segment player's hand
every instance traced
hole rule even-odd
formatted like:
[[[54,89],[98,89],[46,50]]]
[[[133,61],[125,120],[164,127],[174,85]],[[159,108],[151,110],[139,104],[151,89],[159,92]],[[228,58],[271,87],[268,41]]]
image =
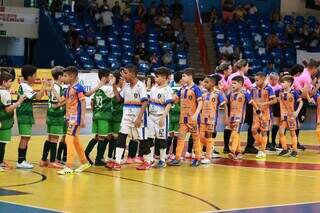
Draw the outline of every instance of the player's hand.
[[[134,123],[134,127],[136,128],[140,128],[142,120],[143,119],[137,118]]]
[[[83,119],[81,119],[80,126],[81,128],[85,128],[86,127],[85,120]]]
[[[159,121],[159,127],[163,127],[165,124],[165,117],[162,116]]]
[[[294,112],[293,115],[294,118],[297,118],[298,117],[298,113],[296,112]]]
[[[115,85],[116,81],[116,78],[113,76],[111,76],[110,79],[110,83],[111,85]]]
[[[26,96],[25,95],[21,95],[23,96],[20,96],[17,102],[20,104],[25,100],[26,100]]]

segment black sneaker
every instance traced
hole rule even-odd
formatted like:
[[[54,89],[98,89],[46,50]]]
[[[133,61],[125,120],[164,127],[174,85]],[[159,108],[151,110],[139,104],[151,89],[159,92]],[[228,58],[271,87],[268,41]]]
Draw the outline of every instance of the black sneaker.
[[[277,151],[276,147],[271,145],[271,146],[266,149],[271,152],[276,152]]]
[[[299,143],[297,144],[297,148],[303,151],[307,148]]]
[[[284,156],[288,154],[290,152],[287,150],[283,150],[277,155],[280,156]]]
[[[93,165],[93,162],[88,155],[84,155],[86,156],[86,158],[91,165]]]
[[[280,142],[276,147],[276,148],[281,149],[282,149],[282,146]]]
[[[259,150],[254,147],[246,147],[244,151],[244,153],[251,154],[257,154]]]
[[[296,158],[298,154],[297,151],[293,151],[290,153],[290,157],[295,157]]]
[[[95,162],[95,166],[105,166],[106,164],[106,163],[100,160],[96,160]]]
[[[228,148],[224,148],[223,151],[224,154],[226,154],[230,153],[230,149]]]

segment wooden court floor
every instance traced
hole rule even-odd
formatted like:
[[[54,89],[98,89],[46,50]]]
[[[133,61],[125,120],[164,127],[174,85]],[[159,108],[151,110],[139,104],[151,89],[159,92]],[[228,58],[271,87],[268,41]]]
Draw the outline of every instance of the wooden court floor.
[[[155,169],[147,171],[137,171],[134,165],[125,166],[123,170],[119,172],[107,170],[103,167],[93,167],[81,174],[66,176],[58,176],[55,169],[41,168],[37,166],[41,155],[44,136],[34,136],[29,147],[28,159],[36,165],[32,171],[18,170],[11,170],[0,175],[0,212],[24,212],[53,212],[57,211],[68,212],[204,212],[225,211],[229,209],[241,209],[234,212],[269,212],[267,208],[292,208],[292,204],[299,207],[306,205],[311,210],[302,212],[320,212],[319,209],[314,210],[320,201],[320,154],[315,150],[317,142],[313,131],[308,131],[301,134],[305,144],[309,144],[308,148],[314,149],[301,152],[298,159],[280,158],[274,155],[268,155],[265,161],[257,161],[253,155],[246,155],[245,160],[235,163],[225,158],[214,161],[213,165],[190,168],[187,161],[182,167],[168,167],[161,170]],[[14,141],[7,146],[6,160],[14,166],[16,159],[18,137],[14,137]],[[84,146],[92,135],[82,135],[81,140]],[[216,141],[221,141],[222,134],[220,133]],[[264,207],[259,209],[249,210],[246,208]],[[246,139],[244,133],[242,139]]]

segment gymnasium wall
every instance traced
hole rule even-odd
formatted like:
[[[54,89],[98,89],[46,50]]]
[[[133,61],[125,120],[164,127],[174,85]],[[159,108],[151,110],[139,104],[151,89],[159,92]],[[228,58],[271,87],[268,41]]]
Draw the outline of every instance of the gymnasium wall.
[[[319,10],[310,9],[306,8],[306,0],[281,0],[281,13],[284,14],[294,14],[306,16],[312,15],[316,16],[320,18],[320,14]]]
[[[24,38],[4,37],[0,37],[0,56],[7,56],[10,60],[11,62],[17,66],[22,66],[24,63],[24,58],[25,42]]]
[[[3,0],[3,5],[6,6],[20,7],[24,7],[24,0]]]

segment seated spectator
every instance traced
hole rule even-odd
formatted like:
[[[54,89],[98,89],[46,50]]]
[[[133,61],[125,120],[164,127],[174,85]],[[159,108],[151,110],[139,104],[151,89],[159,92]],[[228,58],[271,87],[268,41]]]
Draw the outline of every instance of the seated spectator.
[[[171,10],[173,15],[176,15],[181,16],[183,13],[183,6],[180,2],[179,0],[175,0],[173,4],[170,6],[170,10]]]
[[[266,74],[264,75],[270,75],[268,74],[275,72],[273,73],[278,73],[278,70],[276,69],[274,64],[273,61],[269,61],[265,67],[264,67],[262,71]]]
[[[172,27],[174,31],[182,31],[183,29],[183,21],[180,16],[174,15],[176,16],[173,16],[171,23]]]
[[[234,49],[230,43],[231,42],[227,41],[224,43],[224,46],[220,47],[219,52],[224,55],[230,55],[234,54]]]
[[[151,65],[156,64],[158,64],[158,61],[159,59],[156,53],[154,53],[150,56],[149,60]]]
[[[146,52],[143,44],[141,43],[139,43],[136,48],[135,51],[134,57],[136,61],[141,60],[145,61],[147,60],[146,56]]]
[[[91,17],[95,17],[96,13],[98,13],[99,6],[96,0],[92,0],[89,6],[89,14]]]
[[[162,33],[161,34],[159,38],[159,42],[168,43],[175,43],[176,41],[176,37],[172,28],[171,25],[168,25],[168,29],[167,29]]]
[[[123,14],[129,16],[131,15],[131,8],[129,2],[127,2],[126,1],[125,6],[123,10]]]
[[[249,14],[256,15],[258,14],[258,10],[256,6],[254,4],[250,4],[248,12]]]
[[[158,14],[156,14],[153,18],[153,23],[157,29],[160,29],[162,25],[162,17]]]
[[[160,4],[158,6],[158,13],[161,14],[167,14],[169,11],[168,5],[164,3],[164,0],[160,0]]]
[[[162,59],[162,61],[165,66],[171,64],[173,62],[173,58],[171,54],[169,54],[171,53],[167,51],[163,54]]]
[[[286,27],[286,34],[288,38],[288,40],[292,42],[296,33],[296,29],[294,25],[295,24],[288,24]]]
[[[146,30],[146,26],[144,22],[140,20],[139,20],[137,21],[136,22],[134,27],[134,31],[136,38],[141,38],[141,36],[143,36],[145,34]]]
[[[137,7],[135,13],[136,11],[136,15],[141,19],[144,20],[147,13],[146,9],[143,3],[141,1]]]
[[[163,13],[161,17],[161,28],[166,29],[168,26],[169,25],[171,24],[171,20],[169,16],[167,15],[169,14],[165,14]]]
[[[67,33],[67,39],[71,49],[74,50],[75,50],[80,47],[80,34],[75,28],[71,26],[68,32]]]
[[[114,17],[119,18],[121,17],[121,8],[119,2],[120,1],[115,1],[115,4],[112,8],[112,12]]]
[[[245,17],[247,13],[243,6],[244,5],[239,5],[234,11],[234,19],[237,20],[244,21],[244,17]]]
[[[103,0],[103,3],[100,7],[100,11],[104,11],[110,9],[109,5],[108,4],[107,0]]]
[[[216,9],[213,7],[210,13],[210,21],[208,21],[212,24],[215,24],[218,18],[218,15]]]
[[[223,11],[223,20],[226,24],[227,23],[232,19],[232,15],[235,8],[235,4],[234,0],[224,0],[222,5]]]
[[[75,2],[74,9],[75,7],[75,12],[77,16],[80,21],[83,21],[84,17],[84,13],[86,6],[85,7],[86,2],[85,4],[84,0],[76,0]]]
[[[280,9],[276,9],[276,10],[272,12],[270,16],[270,20],[272,23],[276,23],[281,21],[281,18]]]
[[[279,47],[280,43],[278,36],[275,34],[270,34],[266,39],[266,47],[268,52],[269,52],[274,48],[275,48]]]
[[[60,0],[53,0],[50,6],[50,11],[54,13],[57,12],[62,12],[62,1]]]
[[[150,20],[152,21],[154,16],[156,16],[157,12],[157,6],[155,1],[152,1],[151,4],[150,8],[148,10],[148,14],[149,20]]]
[[[85,33],[84,38],[84,44],[91,46],[96,45],[97,43],[95,32],[92,27],[89,27]]]

